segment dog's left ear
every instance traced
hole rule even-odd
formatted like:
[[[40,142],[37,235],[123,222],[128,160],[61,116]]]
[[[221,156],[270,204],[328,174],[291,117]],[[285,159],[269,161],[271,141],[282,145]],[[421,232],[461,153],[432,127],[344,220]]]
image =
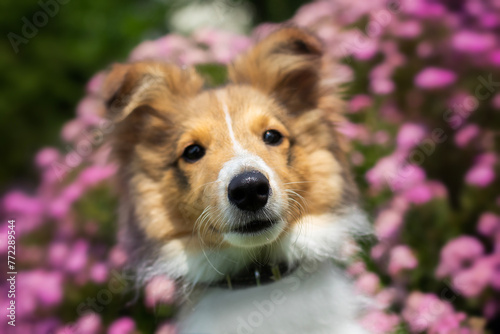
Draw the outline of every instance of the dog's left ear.
[[[299,28],[291,27],[278,30],[261,41],[247,53],[237,58],[235,62],[229,66],[229,79],[234,83],[251,85],[267,94],[273,95],[292,112],[297,112],[317,107],[321,92],[320,85],[323,62],[323,47],[318,38]]]

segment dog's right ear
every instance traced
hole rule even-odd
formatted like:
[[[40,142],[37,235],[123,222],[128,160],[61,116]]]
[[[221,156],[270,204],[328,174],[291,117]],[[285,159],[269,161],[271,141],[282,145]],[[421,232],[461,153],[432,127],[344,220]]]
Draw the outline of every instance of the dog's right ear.
[[[113,65],[105,80],[103,92],[107,108],[107,117],[116,122],[119,122],[125,119],[134,112],[140,110],[154,110],[160,115],[168,104],[176,100],[195,95],[200,91],[203,85],[203,81],[193,68],[180,68],[172,64],[157,62],[138,62],[129,64],[117,64]]]

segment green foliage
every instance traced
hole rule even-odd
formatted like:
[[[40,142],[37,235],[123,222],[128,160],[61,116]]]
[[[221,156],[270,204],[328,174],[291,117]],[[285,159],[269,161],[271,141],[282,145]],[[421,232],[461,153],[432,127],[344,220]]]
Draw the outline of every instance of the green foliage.
[[[85,85],[92,75],[115,61],[123,61],[132,48],[144,39],[157,37],[168,32],[164,20],[165,5],[158,2],[144,2],[133,0],[119,1],[118,0],[92,2],[70,1],[66,4],[60,6],[57,14],[49,18],[47,24],[39,28],[35,36],[29,39],[27,44],[19,44],[17,54],[5,36],[0,54],[0,68],[3,78],[0,94],[0,131],[2,135],[2,164],[0,168],[0,186],[18,181],[28,173],[32,183],[34,178],[31,157],[42,146],[53,145],[59,142],[60,129],[63,122],[73,117],[77,102],[84,94]],[[32,23],[34,14],[43,10],[35,0],[28,2],[7,0],[0,3],[0,11],[5,14],[0,23],[1,30],[6,34],[12,32],[22,37],[23,17]]]
[[[223,84],[227,79],[227,70],[225,66],[216,64],[201,64],[196,66],[197,72],[205,79],[209,86],[217,86]]]

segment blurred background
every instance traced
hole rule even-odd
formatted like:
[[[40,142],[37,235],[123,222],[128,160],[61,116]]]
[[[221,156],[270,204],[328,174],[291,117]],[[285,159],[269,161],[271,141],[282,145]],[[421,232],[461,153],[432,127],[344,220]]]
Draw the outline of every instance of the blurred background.
[[[361,243],[365,253],[345,264],[359,292],[376,300],[378,307],[368,311],[361,321],[374,333],[500,333],[500,1],[496,0],[335,0],[313,1],[258,0],[170,1],[114,1],[85,3],[72,0],[4,1],[0,4],[2,28],[0,110],[1,155],[0,174],[0,254],[7,259],[7,245],[17,244],[16,329],[0,322],[0,333],[174,333],[175,285],[161,277],[154,278],[138,295],[133,293],[133,280],[123,268],[128,256],[116,243],[116,195],[110,181],[117,168],[108,160],[109,148],[103,138],[102,118],[104,106],[99,96],[104,70],[112,63],[144,59],[159,59],[196,66],[212,85],[225,82],[224,64],[285,21],[311,30],[323,40],[327,57],[339,64],[330,76],[341,87],[346,104],[346,119],[337,129],[352,142],[350,158],[363,198],[363,205],[373,222],[377,241]],[[0,309],[5,310],[10,301],[6,293],[0,292]],[[9,291],[1,271],[0,291]]]

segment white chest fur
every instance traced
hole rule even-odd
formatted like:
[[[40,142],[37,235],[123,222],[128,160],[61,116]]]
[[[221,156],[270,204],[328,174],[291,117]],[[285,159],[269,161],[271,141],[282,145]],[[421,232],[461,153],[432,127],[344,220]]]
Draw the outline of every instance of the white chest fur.
[[[294,273],[277,282],[263,286],[237,290],[230,290],[218,288],[210,288],[200,294],[196,301],[192,301],[186,304],[181,313],[179,324],[179,332],[183,334],[324,334],[357,334],[368,333],[355,322],[359,308],[357,299],[347,278],[329,262],[324,263],[308,268],[300,268]]]

